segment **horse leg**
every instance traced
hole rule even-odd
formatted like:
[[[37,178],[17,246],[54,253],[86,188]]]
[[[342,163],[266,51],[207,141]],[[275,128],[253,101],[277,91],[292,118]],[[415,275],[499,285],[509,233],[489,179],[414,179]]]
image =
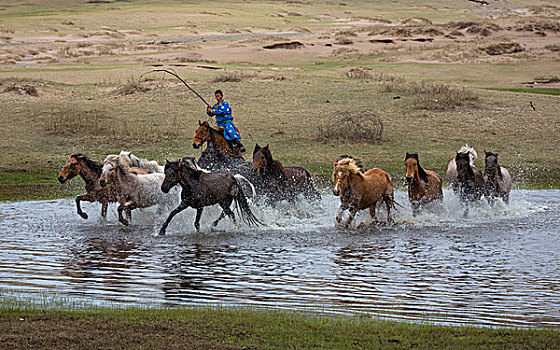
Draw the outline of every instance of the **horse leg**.
[[[88,219],[88,215],[82,211],[80,201],[87,201],[92,202],[94,201],[92,197],[91,197],[87,194],[83,194],[85,195],[79,195],[75,198],[77,210],[77,213],[84,219]]]
[[[373,220],[372,225],[377,223],[376,214],[376,207],[377,201],[376,203],[369,207],[370,215],[372,219]]]
[[[200,227],[200,223],[199,223],[203,210],[203,208],[196,208],[197,211],[194,225],[197,232],[199,231]]]
[[[508,205],[509,205],[509,193],[505,193],[502,198],[505,204]]]
[[[235,225],[236,221],[235,216],[232,210],[230,209],[231,203],[233,200],[232,198],[231,200],[227,200],[221,203],[220,204],[223,210],[218,219],[213,222],[212,226],[216,227],[218,223],[224,218],[226,214],[231,218]]]
[[[188,204],[181,202],[177,208],[176,208],[171,212],[166,220],[162,226],[160,230],[159,235],[161,236],[165,235],[165,232],[168,225],[174,216],[185,209],[188,208]]]
[[[392,217],[391,214],[391,208],[394,206],[392,197],[388,195],[384,195],[384,201],[386,205],[387,209],[387,219],[388,223],[392,223],[394,222]]]
[[[345,209],[345,208],[342,204],[339,209],[338,213],[336,217],[336,222],[339,223],[342,221],[342,215]]]
[[[129,223],[123,216],[123,212],[122,214],[124,207],[125,209],[125,204],[122,204],[118,206],[117,210],[118,214],[118,218],[119,222],[120,222],[124,225],[129,225]]]
[[[347,221],[345,225],[345,228],[349,228],[352,221],[358,210],[357,208],[352,208],[351,210],[350,208],[350,213]]]
[[[106,219],[108,206],[108,202],[102,202],[102,206],[101,213],[103,219]]]

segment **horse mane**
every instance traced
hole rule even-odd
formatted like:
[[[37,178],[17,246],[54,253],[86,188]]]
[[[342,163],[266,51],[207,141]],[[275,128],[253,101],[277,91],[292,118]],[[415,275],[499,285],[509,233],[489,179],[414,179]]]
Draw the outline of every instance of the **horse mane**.
[[[474,166],[474,160],[477,159],[477,152],[471,147],[467,145],[469,144],[465,144],[465,146],[463,146],[459,149],[457,153],[467,153],[469,154],[470,164],[472,166]]]
[[[409,153],[407,152],[405,159],[405,163],[407,159],[412,158],[416,160],[417,161],[418,171],[419,177],[427,184],[429,184],[429,179],[428,175],[425,170],[421,167],[419,159],[417,153]]]
[[[365,172],[365,164],[360,158],[344,154],[346,155],[342,155],[335,161],[337,162],[343,159],[351,159],[355,165],[359,168],[361,172]]]
[[[346,158],[339,160],[336,164],[335,168],[339,171],[347,172],[353,174],[362,176],[362,172],[361,172],[359,167],[356,164],[353,159],[347,158]]]
[[[93,160],[88,158],[85,154],[81,153],[75,153],[70,156],[73,158],[78,159],[82,159],[88,168],[92,170],[98,177],[101,176],[103,165],[102,163]]]

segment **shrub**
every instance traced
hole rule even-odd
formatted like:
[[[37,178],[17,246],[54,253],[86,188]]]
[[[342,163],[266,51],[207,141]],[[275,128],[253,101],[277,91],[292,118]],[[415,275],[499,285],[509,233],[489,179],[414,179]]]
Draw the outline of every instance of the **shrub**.
[[[324,142],[342,141],[349,143],[368,143],[372,144],[382,142],[383,124],[379,116],[370,112],[353,113],[347,112],[339,112],[335,114],[335,121],[329,124],[319,126],[317,140]]]

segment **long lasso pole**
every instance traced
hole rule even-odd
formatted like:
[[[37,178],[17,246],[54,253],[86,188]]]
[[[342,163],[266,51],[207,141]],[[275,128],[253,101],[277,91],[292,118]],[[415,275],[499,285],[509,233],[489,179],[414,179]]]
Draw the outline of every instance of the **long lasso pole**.
[[[164,72],[169,74],[175,77],[181,81],[184,85],[204,102],[207,107],[211,107],[210,106],[204,99],[204,98],[188,85],[186,81],[181,78],[177,73],[170,71],[166,69],[156,69],[145,73],[140,76],[141,79],[144,75],[154,72]]]

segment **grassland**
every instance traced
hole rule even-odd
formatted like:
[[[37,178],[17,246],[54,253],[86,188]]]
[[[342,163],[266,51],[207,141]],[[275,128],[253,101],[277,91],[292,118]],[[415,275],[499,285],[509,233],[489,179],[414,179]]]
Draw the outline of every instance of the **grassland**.
[[[173,68],[210,102],[214,89],[221,88],[232,105],[246,145],[269,144],[275,157],[287,164],[302,164],[318,175],[329,174],[332,160],[344,152],[362,157],[368,166],[379,166],[389,171],[400,185],[405,152],[418,151],[423,165],[443,175],[448,161],[463,144],[500,153],[500,162],[512,171],[517,187],[560,188],[560,170],[557,143],[560,129],[558,83],[535,85],[531,92],[524,84],[560,71],[556,43],[560,37],[558,1],[541,1],[528,6],[521,1],[508,1],[509,8],[484,7],[468,2],[423,2],[361,1],[308,3],[296,1],[278,2],[224,2],[218,7],[174,1],[150,1],[91,3],[30,1],[4,3],[0,17],[0,85],[0,99],[3,109],[0,134],[0,200],[63,197],[79,193],[80,184],[57,185],[56,175],[67,157],[74,152],[83,152],[100,162],[105,155],[127,149],[142,157],[159,160],[201,154],[190,146],[198,120],[205,118],[203,103],[173,78],[157,72],[140,78],[141,74],[160,67]],[[384,129],[381,143],[322,142],[318,127],[332,122],[342,110],[359,115],[373,112],[382,120]],[[304,46],[300,49],[263,50],[266,44],[299,40]],[[518,43],[522,52],[494,52],[504,42]],[[394,40],[391,45],[377,42],[386,39]],[[348,73],[360,68],[361,74]]]
[[[501,329],[470,327],[451,327],[381,321],[365,317],[354,317],[348,316],[328,317],[281,311],[229,308],[127,309],[98,308],[67,311],[16,306],[6,303],[0,309],[0,348],[11,349],[41,348],[88,349],[114,348],[125,349],[308,349],[316,348],[329,349],[483,349],[554,349],[560,341],[560,332],[555,330]]]

